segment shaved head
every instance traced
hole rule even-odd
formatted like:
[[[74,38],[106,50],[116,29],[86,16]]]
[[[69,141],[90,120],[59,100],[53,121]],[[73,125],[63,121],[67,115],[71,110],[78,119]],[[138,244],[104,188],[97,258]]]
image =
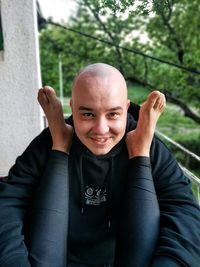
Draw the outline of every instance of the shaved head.
[[[119,70],[112,66],[104,63],[95,63],[87,66],[79,72],[74,81],[72,89],[72,97],[73,99],[73,94],[77,87],[79,90],[84,87],[83,86],[79,86],[80,84],[83,85],[83,83],[87,83],[87,84],[98,79],[113,83],[117,83],[119,88],[123,90],[127,98],[127,86],[125,80],[123,76],[120,72]]]
[[[85,67],[85,68],[80,71],[77,77],[80,75],[85,74],[89,74],[103,78],[109,77],[111,74],[115,73],[122,77],[123,80],[123,77],[119,71],[114,67],[110,65],[103,63],[95,63],[90,65],[89,65]]]

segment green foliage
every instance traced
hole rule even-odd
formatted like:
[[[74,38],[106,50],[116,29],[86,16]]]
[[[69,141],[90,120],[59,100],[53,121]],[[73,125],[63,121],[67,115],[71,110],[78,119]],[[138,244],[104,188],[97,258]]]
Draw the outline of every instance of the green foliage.
[[[126,0],[117,1],[115,0],[101,0],[96,2],[98,2],[98,9],[101,13],[102,14],[107,14],[108,10],[109,10],[115,13],[116,11],[120,12],[124,12],[130,5],[131,3],[132,5],[134,1]],[[94,1],[90,1],[93,2],[94,4]]]
[[[128,96],[131,101],[140,105],[141,104],[145,101],[146,98],[149,93],[149,91],[145,88],[136,84],[128,84]]]
[[[51,25],[41,31],[40,35],[41,57],[43,83],[47,83],[57,88],[59,79],[58,74],[58,58],[60,54],[63,65],[63,75],[65,92],[65,96],[69,95],[73,79],[79,69],[88,64],[95,62],[104,62],[115,66],[122,72],[127,80],[132,83],[139,82],[149,84],[158,90],[170,92],[179,99],[195,107],[198,113],[199,107],[199,89],[200,75],[193,74],[171,66],[148,59],[136,53],[131,53],[121,49],[117,46],[122,46],[134,51],[140,51],[146,54],[198,70],[200,69],[200,64],[199,60],[200,54],[200,37],[199,32],[200,18],[199,14],[200,8],[197,0],[167,1],[115,1],[103,0],[99,1],[89,0],[80,0],[80,5],[76,15],[65,26],[101,39],[106,40],[117,45],[113,46],[71,31]],[[142,33],[146,35],[147,41],[143,42],[141,37]]]

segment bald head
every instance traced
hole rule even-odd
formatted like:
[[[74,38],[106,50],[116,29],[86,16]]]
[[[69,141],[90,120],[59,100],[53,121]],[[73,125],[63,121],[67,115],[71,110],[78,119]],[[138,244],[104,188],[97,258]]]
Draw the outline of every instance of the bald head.
[[[114,67],[110,65],[102,63],[96,63],[87,66],[79,72],[78,77],[77,75],[77,79],[80,75],[81,76],[85,74],[89,74],[95,76],[97,76],[103,78],[109,77],[109,76],[114,74],[117,75],[122,76],[121,78],[123,79],[123,77],[120,72]]]
[[[83,90],[85,86],[90,86],[94,83],[98,81],[105,83],[111,84],[115,87],[116,83],[118,88],[119,89],[125,94],[127,99],[127,88],[125,80],[123,76],[118,69],[110,65],[102,63],[96,63],[87,66],[79,72],[74,81],[72,89],[72,99],[74,95],[74,92],[76,92],[82,89]]]

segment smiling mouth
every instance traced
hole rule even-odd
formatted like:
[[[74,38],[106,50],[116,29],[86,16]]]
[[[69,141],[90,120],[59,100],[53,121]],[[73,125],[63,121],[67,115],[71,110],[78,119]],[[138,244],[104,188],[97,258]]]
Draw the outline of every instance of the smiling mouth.
[[[91,139],[95,144],[104,145],[108,142],[109,138],[110,137],[99,138],[91,137]]]

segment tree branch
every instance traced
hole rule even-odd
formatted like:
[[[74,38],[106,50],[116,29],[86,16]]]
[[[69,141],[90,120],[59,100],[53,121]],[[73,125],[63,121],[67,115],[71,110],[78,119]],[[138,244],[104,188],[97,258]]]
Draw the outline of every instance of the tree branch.
[[[200,116],[195,113],[181,100],[172,95],[169,91],[165,90],[161,90],[157,87],[152,85],[145,81],[138,78],[139,77],[132,76],[130,77],[126,77],[127,80],[133,82],[135,82],[141,85],[150,89],[151,90],[157,90],[161,91],[165,94],[167,101],[176,105],[180,107],[184,113],[184,116],[187,117],[188,117],[197,123],[200,124]]]
[[[177,49],[177,57],[180,63],[183,64],[184,62],[184,56],[185,52],[181,43],[181,42],[177,36],[177,35],[174,29],[171,25],[169,21],[170,17],[171,17],[171,13],[172,11],[169,12],[168,16],[166,17],[163,11],[159,13],[161,14],[160,15],[163,21],[163,23],[167,28],[169,32],[172,37],[173,40],[176,45]],[[170,5],[170,11],[171,9],[172,8]]]
[[[101,19],[98,13],[88,2],[89,1],[85,0],[85,3],[86,5],[92,13],[95,18],[102,28],[104,32],[108,35],[109,39],[114,43],[116,43],[115,39],[111,32],[108,29]],[[117,55],[118,66],[120,71],[121,71],[123,75],[124,74],[122,61],[122,55],[120,49],[117,47],[115,47],[115,48]]]

